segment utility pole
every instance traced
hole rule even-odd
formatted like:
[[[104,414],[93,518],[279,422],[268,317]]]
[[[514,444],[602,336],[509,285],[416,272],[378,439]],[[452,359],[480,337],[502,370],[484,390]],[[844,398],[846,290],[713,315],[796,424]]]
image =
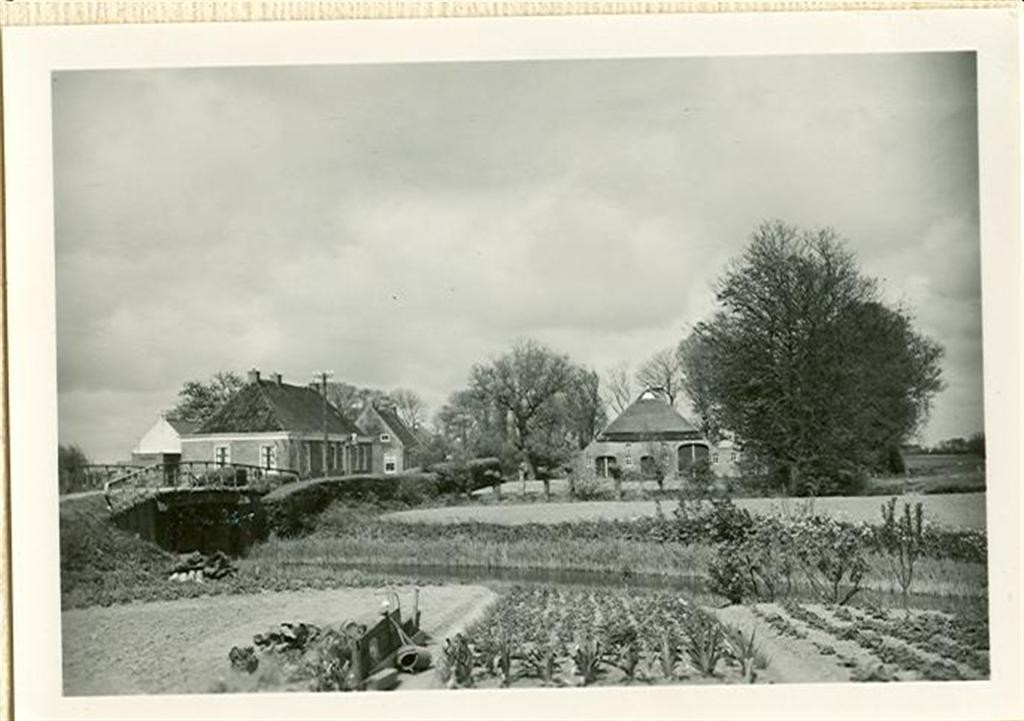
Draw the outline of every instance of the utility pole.
[[[328,462],[328,419],[327,382],[328,378],[333,376],[333,371],[328,370],[324,371],[318,371],[314,373],[314,380],[319,381],[321,387],[322,405],[322,426],[323,434],[322,457],[322,465],[321,470],[323,476],[327,476]]]

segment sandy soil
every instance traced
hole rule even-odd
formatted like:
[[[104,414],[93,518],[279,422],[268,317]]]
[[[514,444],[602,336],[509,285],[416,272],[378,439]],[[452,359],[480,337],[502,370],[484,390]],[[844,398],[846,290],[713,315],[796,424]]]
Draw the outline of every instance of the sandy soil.
[[[338,624],[349,619],[362,623],[374,623],[384,596],[381,589],[360,588],[212,597],[69,610],[62,613],[64,694],[69,695],[152,694],[167,693],[206,693],[230,672],[227,655],[232,646],[251,644],[252,636],[282,622],[305,622],[319,625]],[[419,604],[423,629],[438,642],[460,629],[468,621],[480,615],[497,598],[493,592],[482,586],[421,587]],[[404,610],[411,609],[412,588],[398,588]]]
[[[850,680],[850,669],[842,666],[836,656],[820,656],[810,640],[785,638],[751,612],[750,608],[736,605],[716,610],[716,614],[722,622],[743,630],[747,635],[754,629],[756,645],[770,661],[767,668],[758,671],[757,683],[802,682],[845,682]],[[768,611],[779,611],[770,604],[764,604],[759,607]],[[835,641],[831,638],[830,642],[833,646]],[[802,630],[808,631],[801,625]]]
[[[588,502],[566,502],[456,506],[411,510],[387,514],[385,518],[396,521],[442,523],[477,522],[512,525],[590,520],[624,520],[656,514],[655,501],[592,501]],[[926,519],[933,524],[979,529],[985,529],[985,493],[963,493],[957,494],[913,495],[897,496],[898,501],[922,502]],[[852,521],[881,521],[880,508],[887,496],[859,496],[855,497],[829,497],[814,499],[813,511]],[[742,498],[735,501],[738,506],[759,514],[782,514],[797,513],[806,501],[801,499]],[[662,511],[668,515],[677,507],[676,501],[661,502]]]

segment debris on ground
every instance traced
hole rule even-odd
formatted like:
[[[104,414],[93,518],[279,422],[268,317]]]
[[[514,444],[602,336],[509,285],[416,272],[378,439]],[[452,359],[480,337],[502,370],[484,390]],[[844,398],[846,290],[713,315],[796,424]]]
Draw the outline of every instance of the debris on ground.
[[[169,575],[169,580],[182,582],[191,581],[202,583],[206,580],[215,580],[224,578],[235,573],[236,569],[230,558],[223,551],[217,551],[210,554],[204,554],[196,552],[178,558]]]
[[[259,669],[273,675],[272,682],[307,683],[310,691],[350,691],[356,684],[351,675],[351,656],[354,642],[367,631],[366,626],[349,621],[338,627],[321,627],[306,623],[282,623],[254,636],[252,646],[233,647],[227,655],[234,671],[252,675]],[[379,681],[381,689],[387,687],[388,681],[382,677]]]

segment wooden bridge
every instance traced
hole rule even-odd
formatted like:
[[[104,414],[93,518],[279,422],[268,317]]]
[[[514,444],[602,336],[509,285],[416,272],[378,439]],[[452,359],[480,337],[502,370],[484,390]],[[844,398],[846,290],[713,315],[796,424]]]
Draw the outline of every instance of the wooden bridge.
[[[268,469],[246,464],[205,462],[201,461],[153,465],[125,468],[104,483],[103,494],[115,524],[165,548],[176,552],[221,550],[233,554],[241,552],[266,530],[260,497],[277,486],[299,480],[298,472],[281,469]]]

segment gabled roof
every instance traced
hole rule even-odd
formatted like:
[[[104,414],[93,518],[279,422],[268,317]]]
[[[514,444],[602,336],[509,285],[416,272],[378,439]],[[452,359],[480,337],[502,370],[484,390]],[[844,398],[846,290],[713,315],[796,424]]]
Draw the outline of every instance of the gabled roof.
[[[598,435],[598,439],[604,441],[623,441],[688,439],[701,437],[700,431],[669,404],[653,393],[645,392],[627,408]]]
[[[185,435],[193,433],[197,429],[200,424],[198,422],[175,418],[168,417],[164,419],[180,435]]]
[[[419,440],[393,409],[383,406],[374,406],[374,408],[384,422],[405,446],[412,446],[419,445]]]
[[[248,433],[282,431],[289,432],[324,432],[324,401],[320,393],[310,387],[298,386],[266,380],[256,380],[245,385],[222,407],[196,430],[195,434],[232,433]],[[327,403],[327,432],[334,434],[360,433],[359,429],[331,404]]]

